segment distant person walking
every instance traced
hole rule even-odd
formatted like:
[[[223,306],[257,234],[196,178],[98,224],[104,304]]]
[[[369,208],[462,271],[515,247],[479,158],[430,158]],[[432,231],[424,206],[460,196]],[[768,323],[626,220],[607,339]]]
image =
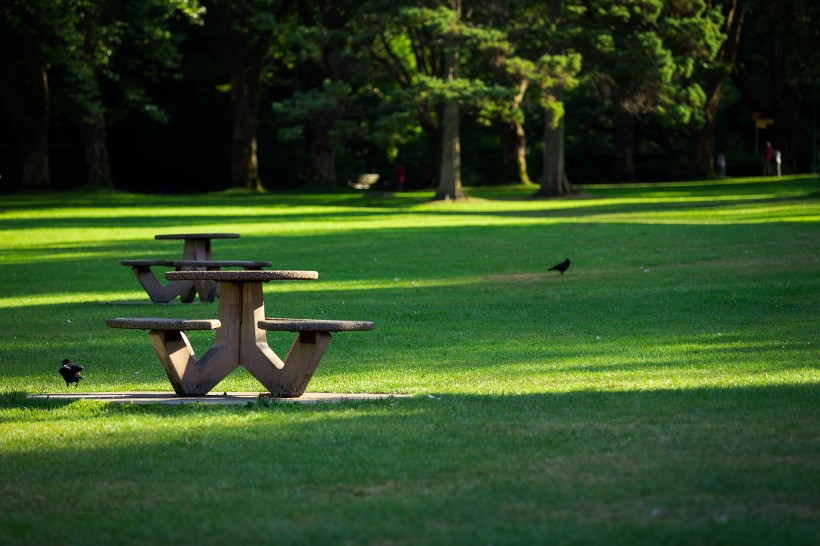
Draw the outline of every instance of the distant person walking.
[[[776,176],[779,177],[781,176],[781,152],[779,149],[775,150],[774,151],[774,164],[776,172]]]
[[[717,162],[716,160],[717,168],[717,172],[719,176],[724,177],[726,176],[726,157],[724,153],[720,152],[717,157]]]
[[[764,157],[763,176],[770,176],[772,173],[773,162],[774,156],[774,151],[771,142],[766,141],[766,147],[764,153]]]

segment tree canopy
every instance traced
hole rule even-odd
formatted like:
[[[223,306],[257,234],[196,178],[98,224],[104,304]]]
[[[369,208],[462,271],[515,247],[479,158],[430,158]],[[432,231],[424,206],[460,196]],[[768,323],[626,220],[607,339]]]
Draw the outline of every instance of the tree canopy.
[[[759,171],[755,137],[781,148],[787,172],[805,171],[817,164],[810,142],[820,66],[816,48],[818,9],[815,2],[799,1],[787,13],[762,0],[496,0],[386,0],[285,2],[281,0],[149,0],[141,2],[74,0],[7,0],[0,9],[0,191],[33,191],[89,184],[152,191],[201,190],[235,186],[255,190],[302,185],[340,186],[367,172],[378,172],[382,187],[394,190],[407,174],[408,188],[435,187],[440,198],[462,198],[465,184],[540,183],[539,196],[557,196],[573,191],[572,182],[712,176],[717,149],[730,157],[730,172],[747,175]]]

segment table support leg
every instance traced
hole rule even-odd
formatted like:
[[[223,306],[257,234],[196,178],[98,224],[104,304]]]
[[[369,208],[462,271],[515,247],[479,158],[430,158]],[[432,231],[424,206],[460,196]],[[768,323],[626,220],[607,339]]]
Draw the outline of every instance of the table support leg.
[[[243,347],[242,358],[242,364],[272,394],[284,397],[297,397],[303,394],[317,367],[331,339],[331,334],[327,332],[303,332],[298,334],[284,362],[273,352],[266,342],[254,345],[253,348]]]
[[[331,332],[299,332],[285,360],[285,364],[279,380],[281,392],[270,392],[286,397],[297,397],[303,394],[317,367],[331,339]]]
[[[205,395],[236,368],[238,362],[240,331],[239,316],[241,312],[241,288],[231,284],[225,292],[225,297],[219,304],[225,307],[219,315],[224,318],[222,325],[216,332],[213,346],[198,360],[185,333],[178,330],[150,330],[149,336],[165,372],[177,394],[181,396],[196,396]]]
[[[176,394],[181,396],[192,394],[185,386],[191,381],[189,370],[195,369],[196,361],[193,349],[186,335],[180,330],[150,330],[148,334],[151,342],[165,372],[171,383]]]
[[[202,302],[210,303],[214,302],[219,292],[219,283],[212,281],[194,281],[194,286],[195,292],[199,294],[199,297]]]
[[[174,300],[178,296],[182,297],[186,294],[194,290],[194,286],[193,281],[171,281],[165,286],[161,285],[150,266],[132,266],[132,270],[140,283],[150,298],[153,303],[168,303]]]
[[[183,254],[183,260],[212,261],[211,241],[207,239],[186,239],[184,243]],[[213,302],[218,293],[218,283],[214,281],[195,281],[193,289],[181,296],[181,300],[185,303],[192,303],[194,300],[198,292],[202,302]],[[204,268],[195,268],[195,270],[207,270]]]
[[[250,283],[243,286],[243,336],[240,349],[240,363],[272,394],[284,397],[297,397],[302,395],[331,339],[330,332],[299,332],[287,357],[284,361],[268,346],[266,332],[257,326],[258,322],[265,319],[263,292],[261,284]]]
[[[242,286],[243,295],[242,336],[240,347],[240,363],[261,383],[271,391],[271,385],[276,384],[279,373],[285,364],[268,345],[265,332],[257,327],[257,322],[265,319],[263,290],[261,283],[249,283]]]
[[[196,381],[185,386],[195,394],[202,395],[206,394],[233,371],[238,365],[240,353],[241,326],[240,322],[242,302],[242,286],[231,283],[226,283],[219,304],[219,310],[218,314],[222,325],[216,332],[213,346],[202,356],[196,364]]]

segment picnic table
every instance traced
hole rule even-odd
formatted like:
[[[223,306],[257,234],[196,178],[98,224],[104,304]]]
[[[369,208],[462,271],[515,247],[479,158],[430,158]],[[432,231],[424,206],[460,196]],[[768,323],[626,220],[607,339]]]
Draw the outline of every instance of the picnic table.
[[[203,281],[175,280],[163,285],[157,277],[152,268],[157,266],[164,267],[174,267],[177,271],[186,270],[217,270],[227,267],[240,267],[246,270],[260,270],[273,264],[269,261],[209,260],[123,260],[120,264],[130,267],[153,303],[169,303],[179,295],[183,303],[191,303],[197,293],[203,302],[213,302],[219,294],[219,283],[212,281]]]
[[[156,240],[184,240],[182,260],[131,259],[121,261],[123,265],[130,267],[152,301],[156,303],[169,303],[179,296],[183,303],[192,303],[198,293],[202,301],[211,302],[219,295],[219,284],[212,281],[173,281],[163,286],[151,268],[155,267],[173,267],[178,270],[211,270],[223,267],[242,267],[246,269],[256,270],[271,266],[272,262],[262,261],[213,261],[211,240],[216,239],[239,238],[238,233],[183,233],[181,234],[163,234],[155,235]]]
[[[168,280],[193,281],[209,280],[221,283],[221,292],[216,319],[197,320],[148,318],[117,318],[106,321],[109,327],[149,330],[149,338],[176,393],[181,396],[205,395],[241,364],[272,394],[283,397],[298,397],[303,393],[331,339],[331,332],[372,330],[373,322],[299,319],[266,319],[262,284],[272,281],[316,280],[319,276],[316,271],[271,270],[253,271],[169,271],[165,275]],[[297,336],[286,358],[282,360],[268,345],[266,335],[268,330],[297,331]],[[197,359],[184,330],[216,330],[213,346],[202,357]]]

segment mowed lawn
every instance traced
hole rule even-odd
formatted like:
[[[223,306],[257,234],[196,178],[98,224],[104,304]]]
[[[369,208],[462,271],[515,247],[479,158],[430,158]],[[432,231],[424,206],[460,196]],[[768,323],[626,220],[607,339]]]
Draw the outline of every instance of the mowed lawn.
[[[586,187],[582,196],[556,200],[531,200],[532,188],[470,188],[471,202],[429,204],[430,192],[382,195],[348,192],[144,196],[108,192],[2,196],[0,210],[0,544],[753,544],[816,545],[820,537],[820,178],[800,177],[682,184]],[[263,402],[237,407],[164,407],[31,400],[25,394],[65,392],[57,370],[64,357],[86,365],[78,391],[171,391],[144,331],[106,329],[106,318],[140,316],[214,318],[217,303],[151,305],[123,258],[181,258],[181,242],[154,240],[156,233],[238,232],[241,239],[213,241],[215,259],[272,260],[274,268],[317,270],[320,280],[265,284],[268,316],[371,320],[374,331],[336,333],[307,391],[406,393],[412,398],[308,406]],[[218,385],[216,391],[261,390],[242,368]],[[213,333],[190,333],[197,355],[208,350]],[[270,345],[285,354],[293,335],[269,333]],[[566,257],[573,261],[565,276],[546,270]]]

